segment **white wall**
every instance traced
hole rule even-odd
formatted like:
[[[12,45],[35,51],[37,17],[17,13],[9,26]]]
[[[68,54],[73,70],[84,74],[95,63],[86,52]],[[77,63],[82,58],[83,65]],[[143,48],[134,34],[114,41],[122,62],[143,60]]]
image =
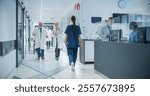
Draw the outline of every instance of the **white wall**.
[[[0,0],[0,22],[1,20],[0,27],[0,42],[4,41],[15,40],[16,38],[16,0]],[[0,78],[5,78],[16,65],[16,50],[14,50],[10,52],[4,56],[0,56]]]
[[[80,12],[82,12],[78,10],[74,10],[74,9],[73,5],[69,7],[67,11],[66,9],[66,13],[65,11],[63,15],[59,20],[60,25],[59,23],[61,30],[62,28],[63,34],[63,40],[64,42],[65,34],[66,33],[64,33],[68,25],[72,24],[71,20],[71,16],[74,16],[72,15],[76,16],[76,24],[79,25],[80,25],[81,21],[80,23]],[[66,51],[66,47],[64,43],[63,44],[63,50]]]
[[[123,13],[136,14],[134,13],[139,14],[150,14],[150,8],[148,6],[149,0],[125,0],[126,2],[126,7],[122,9],[118,7],[118,1],[120,0],[83,0],[82,3],[82,31],[84,32],[88,32],[92,31],[92,30],[95,26],[95,25],[91,23],[91,17],[96,16],[102,17],[102,20],[109,19],[107,18],[112,17],[112,13]],[[122,26],[125,28],[127,28],[127,25]]]
[[[4,57],[0,57],[0,78],[5,78],[12,70],[16,65],[15,66],[16,62],[16,50],[11,51],[8,55],[7,53]]]
[[[15,33],[16,27],[16,0],[0,0],[0,22],[1,20],[0,27],[0,41],[2,41],[15,40],[16,38],[16,31]]]
[[[67,26],[67,25],[72,24],[71,21],[71,16],[74,16],[72,15],[76,16],[76,24],[79,25],[80,25],[81,21],[80,23],[80,11],[78,10],[74,10],[72,6],[66,13],[67,14],[63,14],[65,15],[61,18],[60,18],[59,22],[62,24],[60,25],[63,31],[65,31],[65,30]]]

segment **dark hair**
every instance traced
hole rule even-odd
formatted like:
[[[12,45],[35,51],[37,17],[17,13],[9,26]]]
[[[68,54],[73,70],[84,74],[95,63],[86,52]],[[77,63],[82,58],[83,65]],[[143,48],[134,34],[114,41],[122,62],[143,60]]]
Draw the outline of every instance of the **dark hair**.
[[[73,23],[74,26],[75,24],[76,18],[77,17],[73,16],[72,15],[71,20]]]
[[[130,23],[130,29],[132,30],[136,30],[138,27],[137,23],[133,21],[131,22]]]
[[[77,17],[73,16],[72,15],[71,20],[73,23],[72,31],[75,32],[76,30],[76,25],[75,27],[76,22],[75,24],[76,18]]]
[[[109,17],[109,21],[111,19],[112,21],[113,17]]]

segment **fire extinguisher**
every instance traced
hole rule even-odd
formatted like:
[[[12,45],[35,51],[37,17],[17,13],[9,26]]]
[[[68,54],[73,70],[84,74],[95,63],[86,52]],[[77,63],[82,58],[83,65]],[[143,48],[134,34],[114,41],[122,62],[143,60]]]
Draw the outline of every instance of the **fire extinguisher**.
[[[76,7],[77,5],[77,10],[80,10],[80,4],[78,2],[77,4]]]

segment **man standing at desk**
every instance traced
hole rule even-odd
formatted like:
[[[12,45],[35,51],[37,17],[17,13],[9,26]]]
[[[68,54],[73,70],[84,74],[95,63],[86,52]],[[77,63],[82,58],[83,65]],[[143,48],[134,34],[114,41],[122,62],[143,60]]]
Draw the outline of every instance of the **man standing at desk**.
[[[111,17],[107,20],[106,20],[105,24],[100,24],[103,26],[99,26],[96,33],[97,33],[97,34],[100,40],[101,38],[103,42],[104,41],[111,41],[112,35],[112,19],[114,18]]]

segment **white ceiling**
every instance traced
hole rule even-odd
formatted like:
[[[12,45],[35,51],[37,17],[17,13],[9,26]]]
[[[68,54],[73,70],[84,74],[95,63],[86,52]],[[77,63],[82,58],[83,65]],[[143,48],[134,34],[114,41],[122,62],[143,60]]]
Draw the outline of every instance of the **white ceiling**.
[[[55,21],[61,17],[65,12],[71,8],[73,8],[75,3],[79,2],[81,0],[21,0],[19,1],[23,2],[25,7],[28,12],[28,13],[30,16],[30,17],[33,21],[37,21],[42,20],[45,22],[51,22]]]

